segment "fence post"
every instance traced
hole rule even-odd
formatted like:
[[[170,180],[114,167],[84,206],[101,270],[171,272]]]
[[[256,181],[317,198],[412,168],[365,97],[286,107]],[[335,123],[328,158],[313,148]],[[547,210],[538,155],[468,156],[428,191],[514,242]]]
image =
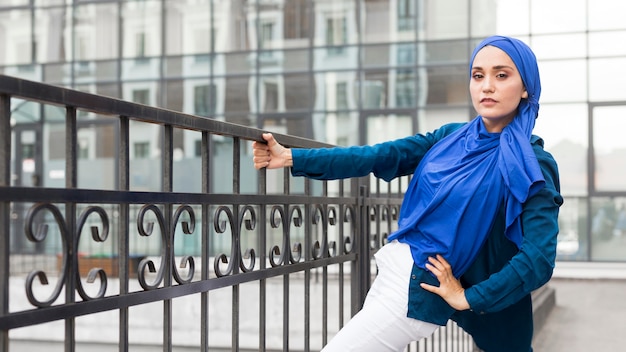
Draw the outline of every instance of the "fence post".
[[[356,269],[352,279],[357,281],[355,284],[353,281],[352,310],[353,316],[361,309],[370,286],[370,277],[371,273],[370,266],[370,255],[369,234],[370,230],[369,221],[369,205],[366,199],[369,195],[369,190],[367,186],[360,184],[359,180],[355,179],[352,184],[358,186],[357,204],[358,218],[357,232],[355,237],[355,247],[357,251]]]
[[[4,316],[8,314],[9,310],[9,287],[10,265],[10,201],[2,201],[0,204],[0,233],[2,233],[0,239],[0,316]],[[11,166],[11,135],[10,112],[10,98],[8,95],[0,94],[0,186],[10,186]],[[9,334],[7,329],[0,332],[0,351],[8,351],[9,341]]]

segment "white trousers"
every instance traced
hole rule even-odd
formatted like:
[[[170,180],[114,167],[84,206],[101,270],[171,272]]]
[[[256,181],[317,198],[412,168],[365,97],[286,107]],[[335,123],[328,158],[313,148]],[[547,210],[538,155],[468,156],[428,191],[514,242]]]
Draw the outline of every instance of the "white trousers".
[[[409,285],[413,262],[409,246],[394,240],[381,248],[375,256],[379,271],[367,295],[363,307],[337,334],[322,350],[322,352],[337,352],[356,351],[365,352],[402,351],[411,342],[430,336],[439,326],[435,324],[425,322],[407,317]]]

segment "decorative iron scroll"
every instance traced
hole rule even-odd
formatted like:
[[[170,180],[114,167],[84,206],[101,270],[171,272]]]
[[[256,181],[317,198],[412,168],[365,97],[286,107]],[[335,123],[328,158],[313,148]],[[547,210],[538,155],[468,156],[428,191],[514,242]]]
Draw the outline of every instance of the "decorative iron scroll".
[[[277,228],[282,227],[282,244],[280,247],[277,245],[273,246],[269,254],[269,260],[272,267],[275,267],[287,264],[294,264],[298,262],[302,259],[302,244],[298,242],[294,243],[293,249],[291,249],[290,228],[291,223],[296,227],[301,227],[303,222],[302,209],[298,206],[293,206],[289,212],[289,217],[285,217],[285,209],[281,206],[273,206],[270,215],[270,226],[273,228]],[[294,258],[294,252],[296,255]]]
[[[145,258],[139,263],[138,270],[138,279],[140,284],[144,290],[151,290],[159,287],[165,278],[166,263],[172,263],[172,274],[175,280],[180,284],[188,283],[192,281],[195,271],[195,263],[193,257],[189,256],[184,256],[181,260],[179,267],[185,268],[189,265],[188,275],[184,277],[181,276],[174,262],[174,253],[173,246],[175,231],[178,223],[183,213],[187,213],[189,217],[189,222],[183,221],[181,225],[183,232],[188,235],[193,234],[195,227],[195,215],[193,209],[188,205],[182,205],[178,207],[173,216],[169,229],[166,229],[165,220],[163,213],[160,208],[153,204],[146,204],[140,209],[137,218],[137,225],[140,236],[151,236],[154,229],[154,222],[144,220],[147,214],[152,213],[157,220],[161,235],[161,258],[158,272],[153,260],[149,258]],[[156,273],[156,276],[152,282],[148,283],[146,277],[146,267],[149,273]]]
[[[43,211],[47,211],[52,215],[60,233],[62,244],[61,267],[57,284],[47,299],[41,300],[36,297],[33,291],[34,280],[38,278],[41,285],[49,285],[48,277],[43,270],[34,270],[28,274],[25,285],[27,298],[31,304],[37,307],[47,307],[53,304],[58,298],[64,286],[68,279],[75,280],[77,291],[83,300],[90,300],[104,297],[107,286],[107,277],[105,271],[100,268],[91,268],[86,281],[93,284],[98,276],[100,280],[100,287],[98,293],[92,297],[87,294],[80,279],[78,267],[78,249],[80,241],[80,236],[87,220],[92,214],[97,214],[102,224],[102,233],[97,226],[91,226],[92,239],[97,242],[103,242],[107,239],[109,231],[109,219],[103,208],[96,206],[89,207],[84,210],[78,220],[75,237],[70,235],[66,221],[57,206],[49,203],[36,203],[28,210],[25,223],[25,235],[32,242],[43,242],[47,236],[49,227],[46,223],[39,224],[35,232],[33,228],[36,224],[36,216]],[[74,265],[70,268],[70,257]]]
[[[256,226],[256,214],[255,210],[252,206],[248,205],[242,208],[237,219],[230,208],[226,206],[221,206],[216,210],[214,218],[214,228],[217,233],[225,233],[229,227],[231,231],[231,249],[230,258],[225,254],[221,254],[216,257],[214,263],[214,271],[218,277],[230,275],[237,273],[239,269],[245,272],[249,272],[253,270],[256,262],[256,257],[254,249],[247,249],[243,256],[241,254],[241,249],[240,234],[244,224],[246,229],[250,231],[254,230]],[[222,271],[220,263],[227,264],[226,270]],[[250,264],[246,265],[244,262],[244,259],[248,259]],[[221,220],[222,216],[226,216],[227,220]],[[250,218],[245,218],[247,214]]]

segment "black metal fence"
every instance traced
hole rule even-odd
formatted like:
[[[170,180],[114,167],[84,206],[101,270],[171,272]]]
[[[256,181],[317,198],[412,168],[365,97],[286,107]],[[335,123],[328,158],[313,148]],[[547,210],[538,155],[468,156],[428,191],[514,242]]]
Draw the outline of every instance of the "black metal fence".
[[[87,350],[94,344],[121,351],[151,348],[166,351],[279,351],[318,351],[360,307],[375,273],[372,256],[395,226],[404,179],[390,184],[367,178],[323,182],[291,177],[287,170],[256,171],[252,168],[249,142],[260,139],[260,130],[200,117],[0,75],[0,351],[43,342],[49,351],[55,346],[64,351]],[[146,165],[134,160],[132,134],[145,127],[157,128],[160,148],[157,171],[149,175],[162,181],[158,190],[134,187],[133,174]],[[80,128],[99,125],[102,121],[113,130],[113,164],[88,163],[90,156],[81,152]],[[35,103],[41,113],[33,122],[39,138],[47,139],[28,160],[19,157],[25,152],[16,141],[20,126],[14,117],[16,107]],[[406,347],[414,351],[472,351],[471,339],[459,328],[450,324],[425,341]],[[197,135],[199,142],[194,168],[181,165],[176,147],[183,130]],[[29,186],[16,181],[26,168],[56,175],[64,184],[48,186],[35,178]],[[322,143],[277,133],[280,142],[290,147],[321,147]],[[93,174],[107,174],[113,186],[82,186],[79,180]],[[46,147],[64,150],[60,170],[50,170]],[[195,169],[198,189],[181,191],[175,179],[188,179]],[[49,126],[50,115],[60,111],[63,118]]]

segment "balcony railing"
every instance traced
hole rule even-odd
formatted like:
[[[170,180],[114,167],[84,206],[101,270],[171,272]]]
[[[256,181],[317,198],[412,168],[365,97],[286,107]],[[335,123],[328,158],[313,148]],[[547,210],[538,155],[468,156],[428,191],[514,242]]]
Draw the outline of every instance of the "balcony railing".
[[[7,351],[21,343],[40,342],[63,345],[65,351],[86,350],[88,344],[110,344],[113,350],[126,351],[155,346],[164,351],[318,351],[361,306],[376,270],[372,255],[385,243],[386,237],[393,229],[400,204],[403,179],[390,184],[366,178],[323,182],[291,177],[288,170],[255,171],[252,167],[249,142],[260,138],[261,130],[101,96],[0,75],[0,351]],[[458,327],[450,324],[425,341],[407,346],[408,351],[472,351],[471,338]],[[11,108],[35,103],[40,114],[33,119],[42,147],[27,160],[17,142],[19,127]],[[115,132],[97,143],[107,143],[113,152],[112,163],[88,163],[90,153],[81,150],[80,129],[100,123],[103,119]],[[158,130],[160,153],[155,158],[156,172],[144,161],[133,159],[131,140],[147,128]],[[199,154],[190,161],[196,167],[182,167],[176,146],[183,131],[193,134],[200,141]],[[39,168],[63,182],[55,185],[33,179],[32,186],[15,180]],[[293,147],[322,147],[322,143],[287,135],[275,134],[282,144]],[[137,186],[136,173],[146,172],[160,184],[158,190]],[[60,169],[51,170],[51,149],[64,149]],[[102,187],[81,180],[103,174]],[[197,188],[189,190],[179,180],[197,180]],[[55,116],[57,125],[47,125]]]

